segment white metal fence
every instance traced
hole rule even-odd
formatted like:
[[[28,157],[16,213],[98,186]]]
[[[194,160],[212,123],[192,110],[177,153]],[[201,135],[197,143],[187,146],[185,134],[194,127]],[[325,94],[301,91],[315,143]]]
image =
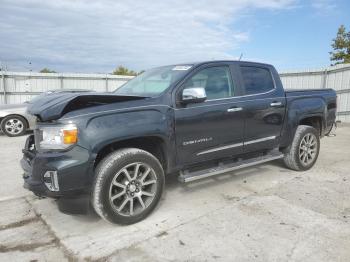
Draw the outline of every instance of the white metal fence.
[[[105,74],[53,74],[25,72],[0,72],[1,79],[0,88],[0,104],[11,104],[20,103],[30,99],[34,96],[42,92],[55,89],[89,89],[101,92],[109,91],[113,91],[124,83],[132,78],[131,76],[120,76]],[[332,88],[336,90],[338,95],[338,119],[344,122],[350,122],[350,64],[346,64],[320,69],[315,69],[281,72],[280,74],[284,87],[289,89],[300,88],[310,89],[321,88]]]
[[[124,76],[105,74],[73,74],[65,73],[61,74],[53,73],[43,73],[21,72],[0,72],[1,81],[0,88],[0,104],[12,104],[21,103],[30,99],[34,96],[49,90],[62,89],[89,89],[101,92],[113,91],[132,78],[131,76]]]
[[[337,106],[338,112],[338,120],[341,120],[343,122],[350,122],[350,64],[343,64],[341,65],[333,66],[321,69],[314,69],[302,70],[283,72],[280,73],[281,78],[284,88],[291,89],[308,89],[331,88],[336,90],[338,98]]]

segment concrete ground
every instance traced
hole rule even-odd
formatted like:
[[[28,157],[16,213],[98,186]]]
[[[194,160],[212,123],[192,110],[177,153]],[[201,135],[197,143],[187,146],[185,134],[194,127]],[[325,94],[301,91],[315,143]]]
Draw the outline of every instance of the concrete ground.
[[[38,199],[22,188],[21,170],[18,163],[25,137],[9,138],[0,135],[0,178],[2,183],[0,189],[0,261],[73,261],[77,260],[124,261],[315,261],[350,261],[350,126],[342,126],[337,131],[337,136],[322,139],[320,156],[315,166],[308,172],[296,172],[286,169],[280,160],[188,184],[181,184],[174,178],[168,178],[166,185],[166,192],[158,207],[146,220],[130,226],[111,225],[94,215],[84,216],[70,216],[58,212],[55,201],[48,199]]]

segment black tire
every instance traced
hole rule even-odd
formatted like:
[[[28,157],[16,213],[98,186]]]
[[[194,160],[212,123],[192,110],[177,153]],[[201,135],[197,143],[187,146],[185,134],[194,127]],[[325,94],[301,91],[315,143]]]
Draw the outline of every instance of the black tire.
[[[27,122],[25,118],[21,116],[15,115],[9,115],[2,119],[1,124],[1,129],[4,134],[10,137],[13,137],[20,136],[26,133],[28,128]],[[11,123],[11,122],[16,126],[11,127],[9,126]]]
[[[312,127],[304,125],[300,125],[297,129],[292,143],[287,150],[284,157],[284,162],[287,167],[293,170],[300,171],[304,171],[310,169],[315,163],[318,157],[320,149],[320,144],[319,131]],[[312,142],[306,143],[308,136]],[[311,146],[312,143],[315,146]]]
[[[95,172],[95,179],[92,190],[92,205],[99,216],[109,222],[117,224],[132,224],[144,219],[153,211],[160,199],[164,188],[164,173],[161,165],[158,159],[146,151],[134,148],[124,148],[111,153],[104,158],[97,166]],[[147,193],[151,194],[145,190],[150,188],[152,196],[143,195]],[[130,211],[138,206],[138,213]],[[148,181],[142,181],[150,176],[152,179]],[[135,164],[134,172],[127,168],[132,168]],[[144,185],[144,184],[152,182],[152,184]],[[117,195],[121,196],[113,200]],[[132,177],[132,180],[125,178]],[[127,204],[122,204],[128,200]],[[135,165],[139,165],[138,169]],[[122,180],[118,180],[120,176]]]

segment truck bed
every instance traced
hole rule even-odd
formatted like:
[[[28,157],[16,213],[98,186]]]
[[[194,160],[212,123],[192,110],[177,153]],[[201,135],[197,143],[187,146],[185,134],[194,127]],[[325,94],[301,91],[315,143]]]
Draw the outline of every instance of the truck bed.
[[[329,133],[334,123],[336,118],[337,98],[336,92],[332,89],[286,89],[285,94],[288,106],[287,111],[291,114],[295,113],[302,108],[304,113],[322,116],[322,129],[321,136]]]

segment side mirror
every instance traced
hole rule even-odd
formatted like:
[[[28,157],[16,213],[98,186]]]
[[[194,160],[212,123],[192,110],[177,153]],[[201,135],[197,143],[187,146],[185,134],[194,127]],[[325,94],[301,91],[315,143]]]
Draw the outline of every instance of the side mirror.
[[[186,103],[197,103],[204,102],[206,99],[207,98],[205,90],[203,87],[193,87],[189,88],[183,89],[181,102]]]

